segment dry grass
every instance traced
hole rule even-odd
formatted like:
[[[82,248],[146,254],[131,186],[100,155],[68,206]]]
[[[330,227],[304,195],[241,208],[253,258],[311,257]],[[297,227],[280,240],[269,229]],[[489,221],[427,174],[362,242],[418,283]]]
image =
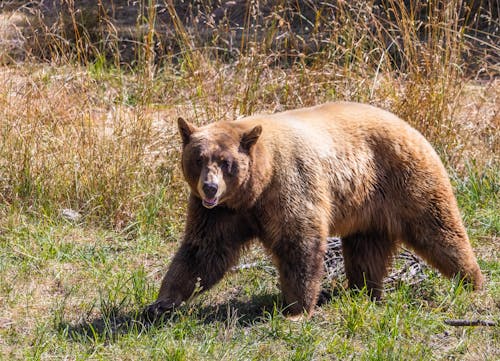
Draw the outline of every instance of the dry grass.
[[[318,70],[264,68],[257,81],[247,70],[229,69],[225,66],[206,64],[194,84],[190,85],[191,77],[161,73],[155,81],[153,100],[147,104],[137,104],[145,89],[137,88],[138,74],[97,75],[80,68],[52,68],[42,65],[32,65],[19,68],[3,68],[0,78],[7,86],[0,91],[2,125],[0,131],[2,142],[0,149],[2,188],[1,194],[4,202],[15,203],[26,207],[56,205],[60,208],[73,208],[94,219],[102,218],[106,224],[123,226],[133,221],[150,195],[154,197],[164,188],[169,188],[167,204],[177,204],[182,187],[177,165],[178,142],[174,121],[179,114],[201,122],[235,118],[254,111],[274,111],[318,103],[332,99],[361,100],[392,109],[412,123],[429,137],[451,168],[462,169],[467,161],[474,161],[480,169],[498,162],[498,114],[499,94],[497,81],[482,87],[470,85],[456,89],[453,100],[442,105],[443,100],[425,100],[433,94],[431,89],[419,87],[419,94],[415,94],[416,84],[400,83],[384,77],[369,97],[365,93],[367,79],[350,77],[348,88],[342,86],[348,81],[339,76],[328,82],[328,69]],[[254,93],[249,101],[240,91],[250,82],[256,82],[259,86],[245,91]],[[436,107],[442,107],[443,116],[440,120]],[[166,217],[164,209],[157,217]],[[334,91],[335,97],[327,96]],[[418,104],[418,99],[427,105]]]

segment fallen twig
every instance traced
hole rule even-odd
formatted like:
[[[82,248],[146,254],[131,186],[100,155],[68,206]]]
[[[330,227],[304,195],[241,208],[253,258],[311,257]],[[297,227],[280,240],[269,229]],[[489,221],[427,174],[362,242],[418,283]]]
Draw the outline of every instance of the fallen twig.
[[[444,321],[445,324],[452,326],[497,326],[496,322],[487,320],[476,320],[456,319],[449,319]]]

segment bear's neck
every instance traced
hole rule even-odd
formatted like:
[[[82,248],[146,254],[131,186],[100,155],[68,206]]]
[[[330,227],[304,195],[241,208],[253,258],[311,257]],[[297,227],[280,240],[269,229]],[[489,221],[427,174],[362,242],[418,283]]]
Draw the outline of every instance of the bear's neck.
[[[250,157],[251,161],[249,167],[247,179],[243,183],[240,194],[242,194],[234,204],[228,205],[230,208],[239,209],[252,209],[259,198],[260,198],[263,192],[270,182],[272,175],[272,164],[271,159],[272,157],[265,146],[261,142],[257,142],[254,146],[250,153]]]

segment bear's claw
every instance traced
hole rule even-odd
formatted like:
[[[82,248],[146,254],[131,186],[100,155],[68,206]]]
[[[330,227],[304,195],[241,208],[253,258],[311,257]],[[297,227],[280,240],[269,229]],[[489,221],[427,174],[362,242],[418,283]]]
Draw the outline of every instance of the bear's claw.
[[[174,308],[174,304],[172,303],[160,300],[158,300],[147,306],[146,307],[143,312],[143,315],[145,319],[151,322],[152,322],[161,318],[161,317],[167,313],[171,312]]]

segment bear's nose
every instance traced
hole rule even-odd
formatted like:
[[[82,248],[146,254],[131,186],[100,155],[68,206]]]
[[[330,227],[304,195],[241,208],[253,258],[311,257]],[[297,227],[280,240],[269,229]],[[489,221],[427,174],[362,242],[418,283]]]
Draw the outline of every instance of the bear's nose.
[[[204,193],[207,198],[213,198],[217,192],[218,188],[217,184],[209,182],[204,182],[203,186],[202,188]]]

